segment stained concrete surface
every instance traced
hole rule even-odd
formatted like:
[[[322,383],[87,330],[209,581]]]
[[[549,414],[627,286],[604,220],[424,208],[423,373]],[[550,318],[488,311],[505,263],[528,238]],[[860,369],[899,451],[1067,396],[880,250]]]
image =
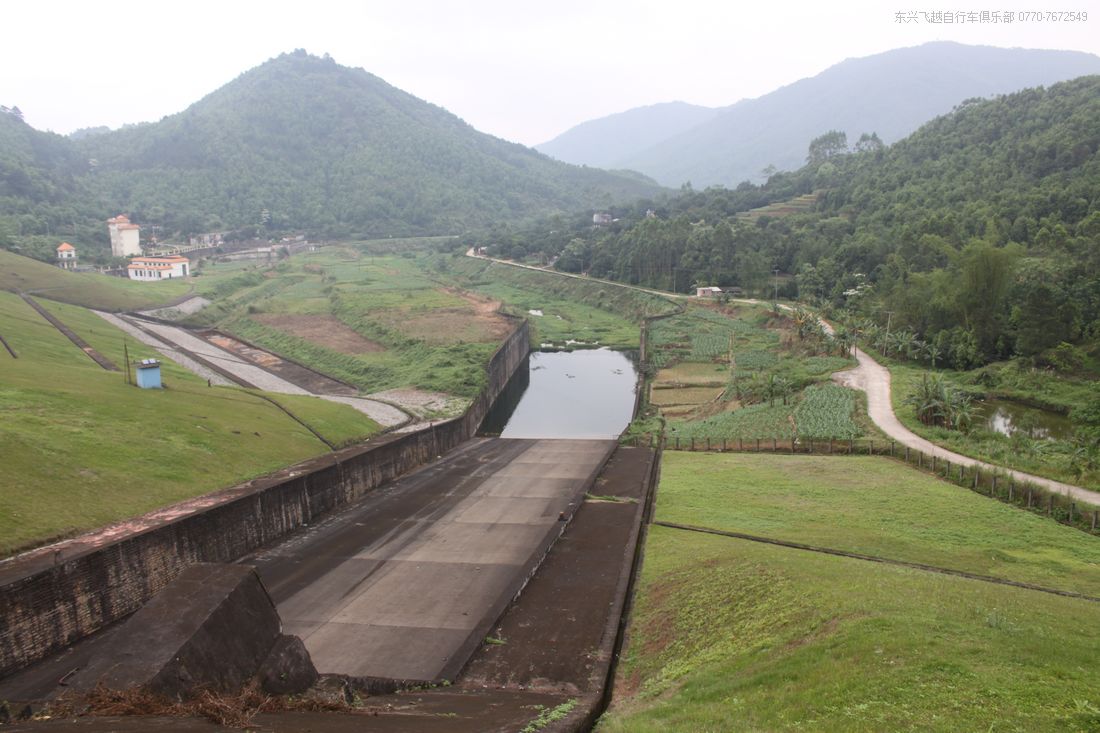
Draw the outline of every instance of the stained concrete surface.
[[[255,565],[278,607],[286,633],[301,636],[319,671],[352,676],[425,681],[454,678],[510,600],[522,587],[564,525],[558,518],[575,510],[615,444],[611,441],[479,439],[287,542],[243,561]]]

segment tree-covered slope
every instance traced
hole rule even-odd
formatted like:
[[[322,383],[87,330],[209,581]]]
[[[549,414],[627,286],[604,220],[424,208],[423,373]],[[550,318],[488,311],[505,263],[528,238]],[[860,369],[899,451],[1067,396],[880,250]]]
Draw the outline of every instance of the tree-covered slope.
[[[764,96],[732,105],[710,120],[633,155],[615,161],[615,166],[641,171],[668,186],[679,186],[687,180],[697,187],[718,184],[731,186],[745,180],[763,181],[762,171],[771,164],[781,170],[795,170],[803,165],[808,141],[828,130],[842,130],[853,140],[863,133],[877,133],[886,144],[901,139],[935,116],[947,113],[963,99],[1001,94],[1100,72],[1100,57],[1079,52],[997,48],[938,42],[888,52],[864,58],[846,60],[813,77],[804,79]]]
[[[882,321],[889,311],[893,328],[935,344],[945,362],[964,368],[1015,355],[1038,356],[1064,342],[1077,345],[1100,337],[1100,76],[1088,76],[1041,89],[1030,89],[989,100],[970,100],[890,147],[867,145],[859,152],[849,151],[842,134],[822,136],[813,147],[819,159],[795,172],[774,175],[767,185],[685,192],[675,199],[642,202],[613,210],[619,222],[602,230],[576,224],[547,238],[538,229],[486,237],[498,250],[516,257],[533,245],[563,268],[653,286],[685,290],[695,283],[741,286],[757,294],[773,294],[775,269],[796,277],[784,278],[779,295],[810,300]],[[750,209],[800,196],[812,205],[774,207],[769,215],[745,215]]]
[[[659,190],[654,183],[637,174],[620,174],[563,164],[525,147],[480,133],[452,114],[393,87],[369,73],[297,51],[277,57],[249,71],[180,113],[156,122],[70,139],[36,131],[9,113],[0,118],[0,236],[26,244],[31,234],[75,239],[77,247],[106,247],[104,219],[123,211],[142,226],[159,226],[163,236],[221,229],[300,230],[327,236],[373,236],[452,233],[471,227],[563,210],[599,207]]]
[[[138,220],[167,221],[182,215],[206,221],[171,220],[170,227],[191,231],[209,226],[258,224],[265,209],[276,227],[312,228],[343,235],[447,234],[463,227],[569,207],[595,207],[654,188],[643,179],[563,165],[522,146],[482,134],[442,108],[423,102],[362,70],[342,67],[331,61],[295,51],[264,63],[180,113],[156,123],[83,139],[79,145],[99,162],[94,177],[96,186],[117,209],[131,211]]]

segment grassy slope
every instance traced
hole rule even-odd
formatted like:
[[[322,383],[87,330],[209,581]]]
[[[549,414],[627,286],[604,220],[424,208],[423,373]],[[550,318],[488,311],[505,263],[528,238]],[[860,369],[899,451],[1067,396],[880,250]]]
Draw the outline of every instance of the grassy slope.
[[[1100,651],[1100,609],[1096,604],[978,582],[742,541],[655,527],[651,529],[628,647],[620,667],[615,701],[599,727],[600,733],[666,733],[718,731],[982,731],[1096,731],[1100,723],[1100,670],[1094,662]]]
[[[639,344],[639,325],[645,316],[673,312],[676,307],[672,300],[607,283],[537,271],[460,256],[439,255],[428,259],[429,265],[440,277],[450,279],[464,287],[503,301],[514,308],[515,314],[528,316],[528,310],[542,310],[543,317],[529,316],[537,343],[551,343],[562,346],[568,339],[617,348],[637,348]]]
[[[196,287],[201,293],[218,298],[218,303],[194,316],[193,322],[214,325],[350,383],[367,392],[412,386],[471,399],[484,386],[484,366],[501,341],[471,316],[471,304],[424,273],[418,260],[393,256],[370,256],[350,247],[333,247],[314,254],[296,256],[273,267],[227,263],[205,267]],[[262,318],[283,315],[331,316],[383,349],[369,353],[345,354],[260,322]]]
[[[162,379],[170,388],[193,387],[206,388],[205,380],[162,356],[153,349],[131,338],[88,310],[74,306],[43,300],[39,302],[94,348],[106,356],[121,368],[125,362],[124,340],[127,345],[131,359],[156,358],[162,361]],[[367,439],[381,431],[382,427],[362,413],[347,405],[326,401],[313,396],[266,393],[256,390],[248,390],[275,400],[334,444],[340,446]]]
[[[1100,596],[1100,539],[1042,517],[989,499],[881,457],[782,456],[666,452],[663,463],[659,519],[740,532],[1002,577]]]
[[[963,455],[1100,491],[1100,468],[1080,474],[1072,470],[1079,465],[1073,458],[1071,445],[1065,441],[1047,441],[1005,436],[985,430],[975,430],[968,434],[921,424],[912,406],[905,404],[906,397],[914,391],[926,370],[918,366],[893,363],[889,360],[881,360],[890,368],[893,408],[900,421],[913,432]],[[990,390],[994,394],[1068,409],[1084,401],[1087,386],[1051,377],[1036,377],[1032,380],[1022,379],[1024,383],[1035,382],[1031,386]],[[983,391],[968,383],[968,374],[943,370],[944,378],[969,390]],[[1001,367],[998,371],[1016,371]]]
[[[54,537],[98,526],[226,486],[327,451],[326,446],[275,407],[238,389],[209,388],[166,366],[167,390],[140,390],[125,385],[121,374],[104,371],[13,294],[0,293],[0,322],[19,359],[0,351],[0,445],[4,446],[0,459],[0,554]],[[121,336],[99,328],[97,317],[50,304],[77,332],[120,362]],[[321,405],[318,412],[344,420],[349,407]]]
[[[131,310],[160,305],[189,292],[190,282],[183,280],[173,280],[155,283],[143,283],[115,277],[86,273],[71,273],[41,262],[0,250],[0,290],[38,292],[44,297],[108,311]]]
[[[656,527],[650,533],[635,614],[612,709],[599,728],[604,732],[775,730],[854,731],[906,730],[1085,731],[1100,728],[1100,670],[1093,661],[1100,650],[1100,606],[1092,603],[935,574]],[[657,518],[690,522],[951,565],[960,568],[1089,589],[1100,579],[1096,539],[951,487],[882,459],[691,455],[666,453],[658,501]]]

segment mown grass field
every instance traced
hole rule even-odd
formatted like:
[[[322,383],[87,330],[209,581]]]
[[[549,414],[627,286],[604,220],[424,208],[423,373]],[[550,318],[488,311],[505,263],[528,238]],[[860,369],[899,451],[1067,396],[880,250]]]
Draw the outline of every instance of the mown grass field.
[[[0,250],[0,290],[15,292],[37,292],[45,298],[109,311],[132,310],[161,305],[188,292],[190,285],[186,280],[171,280],[163,282],[147,283],[97,274],[68,272],[42,262]]]
[[[1094,731],[1100,728],[1100,604],[905,568],[654,526],[650,530],[638,594],[612,706],[597,728],[601,733],[699,731]],[[1100,542],[1085,534],[948,485],[886,459],[665,453],[656,519],[746,532],[1093,592],[1100,586]]]
[[[906,397],[914,391],[927,370],[919,366],[882,360],[891,372],[891,397],[895,413],[903,424],[912,431],[955,452],[989,462],[1095,490],[1100,490],[1100,465],[1090,465],[1085,458],[1077,453],[1071,441],[1031,438],[1021,432],[1009,437],[974,425],[968,432],[924,425],[917,419],[915,409],[906,402]],[[951,383],[966,391],[1011,397],[1064,408],[1083,403],[1087,397],[1087,389],[1077,383],[1053,377],[1019,372],[1014,368],[1003,365],[991,370],[995,373],[1007,373],[1004,377],[992,379],[1016,385],[1011,387],[990,389],[974,384],[975,374],[940,370],[940,374]]]
[[[814,731],[844,733],[895,731],[996,731],[1000,732],[1095,731],[1100,725],[1100,609],[1093,603],[935,574],[659,527],[651,528],[627,645],[621,662],[612,705],[597,728],[600,733],[659,733],[747,731]]]
[[[933,477],[886,457],[722,454],[667,451],[664,456],[658,506],[660,520],[734,531],[989,575],[1100,596],[1100,539],[1027,511],[1020,510]]]
[[[5,337],[19,355],[17,360],[0,350],[0,544],[0,554],[140,514],[171,503],[215,490],[328,451],[328,447],[273,405],[243,390],[211,387],[170,364],[162,367],[167,390],[141,390],[125,384],[123,373],[106,372],[16,296],[0,292],[0,319]],[[335,443],[377,432],[379,426],[349,407],[311,399],[287,399],[289,407]],[[122,366],[122,334],[93,314],[76,307],[39,300],[93,346]],[[131,356],[155,356],[151,349],[131,343]]]

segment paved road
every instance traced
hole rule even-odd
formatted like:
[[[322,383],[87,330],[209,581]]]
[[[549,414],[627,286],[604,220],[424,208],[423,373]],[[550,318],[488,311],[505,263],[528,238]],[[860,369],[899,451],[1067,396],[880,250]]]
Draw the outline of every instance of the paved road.
[[[1100,506],[1100,493],[1053,480],[998,466],[955,453],[933,443],[909,431],[897,418],[893,410],[891,398],[891,379],[889,370],[861,350],[856,349],[855,354],[860,365],[854,369],[834,374],[834,380],[844,385],[866,392],[868,401],[868,413],[874,423],[891,438],[906,446],[969,467],[977,466],[989,470],[1003,470],[1018,481],[1033,483],[1085,502]]]
[[[454,678],[563,528],[559,513],[571,514],[615,445],[614,441],[476,439],[451,453],[448,457],[374,493],[350,509],[275,548],[243,561],[255,565],[278,606],[285,632],[301,636],[321,673],[428,681]]]

